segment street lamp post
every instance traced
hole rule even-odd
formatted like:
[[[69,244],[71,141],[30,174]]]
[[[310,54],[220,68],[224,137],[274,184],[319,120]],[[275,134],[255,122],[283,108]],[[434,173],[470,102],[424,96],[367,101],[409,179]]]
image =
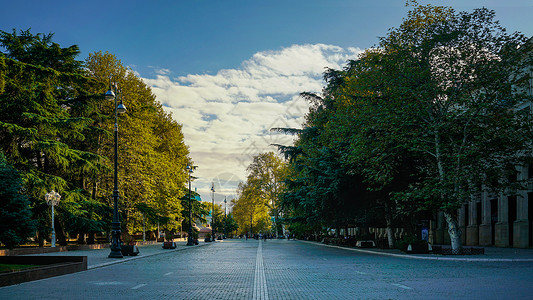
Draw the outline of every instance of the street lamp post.
[[[120,238],[121,234],[120,223],[118,208],[119,191],[118,188],[118,114],[126,113],[126,109],[122,102],[118,103],[120,92],[118,89],[117,84],[113,84],[105,94],[105,99],[110,100],[114,100],[115,121],[114,128],[114,185],[113,194],[114,206],[112,227],[111,251],[108,257],[111,258],[122,258],[123,256],[121,250],[121,242]]]
[[[226,232],[227,217],[226,208],[226,202],[227,204],[226,195],[224,200],[225,208],[224,223],[224,237],[222,238],[226,238],[227,233]]]
[[[211,187],[212,195],[212,220],[211,224],[212,228],[212,241],[215,241],[215,231],[214,227],[215,223],[214,200],[215,191],[214,187],[214,183],[212,183],[212,189]]]
[[[58,205],[61,197],[60,194],[52,190],[52,191],[46,194],[45,195],[45,199],[48,205],[51,206],[51,216],[52,232],[51,243],[51,247],[56,247],[56,238],[54,220],[54,206]]]
[[[189,176],[189,199],[188,203],[189,207],[189,224],[187,242],[186,246],[192,246],[194,245],[192,237],[192,213],[191,194],[191,174],[193,171],[191,167],[187,165],[186,169],[188,170]]]

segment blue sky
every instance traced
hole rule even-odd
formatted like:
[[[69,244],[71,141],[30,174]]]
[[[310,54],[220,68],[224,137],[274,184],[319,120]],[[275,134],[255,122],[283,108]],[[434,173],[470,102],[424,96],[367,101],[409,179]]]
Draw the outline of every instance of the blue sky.
[[[83,60],[89,53],[101,50],[113,53],[150,85],[157,97],[178,122],[183,124],[183,131],[193,159],[198,166],[196,186],[204,199],[211,199],[209,192],[211,181],[215,183],[217,202],[232,198],[238,181],[246,179],[245,169],[254,154],[275,150],[270,143],[291,143],[291,138],[272,134],[267,130],[272,127],[299,127],[308,106],[297,94],[304,91],[319,92],[323,85],[321,75],[325,67],[341,68],[347,59],[354,59],[361,51],[378,43],[378,36],[385,36],[389,28],[399,26],[408,9],[404,6],[405,0],[364,1],[330,0],[268,0],[107,1],[2,1],[0,16],[0,29],[6,31],[31,28],[33,33],[54,33],[54,41],[65,47],[76,43],[81,48]],[[533,2],[522,0],[483,1],[479,0],[427,1],[419,0],[420,4],[450,5],[460,12],[484,6],[496,10],[496,17],[510,31],[519,31],[529,36],[533,35]]]

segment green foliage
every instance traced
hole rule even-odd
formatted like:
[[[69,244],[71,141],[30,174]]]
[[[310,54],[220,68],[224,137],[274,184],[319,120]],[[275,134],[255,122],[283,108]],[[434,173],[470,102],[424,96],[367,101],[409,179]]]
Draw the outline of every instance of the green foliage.
[[[4,244],[7,248],[11,249],[27,241],[28,237],[33,236],[35,231],[35,223],[31,218],[31,212],[29,205],[28,197],[22,193],[22,181],[18,172],[10,165],[7,162],[4,155],[0,152],[0,242]]]
[[[133,233],[142,229],[142,215],[138,210],[139,204],[145,204],[157,212],[159,222],[166,230],[177,231],[182,221],[182,198],[185,194],[183,187],[187,180],[185,167],[190,164],[187,147],[184,143],[181,127],[169,114],[164,112],[160,103],[156,100],[149,87],[145,84],[129,70],[122,65],[116,57],[108,53],[97,52],[89,55],[86,65],[91,76],[100,81],[106,81],[110,80],[118,84],[121,99],[128,109],[126,114],[119,116],[119,189],[121,193],[120,203],[122,218],[127,225],[127,230]],[[113,139],[107,139],[113,129],[113,119],[107,118],[98,124],[100,134],[98,151],[112,159],[114,147]],[[95,178],[93,185],[111,185],[112,179],[112,173],[108,172],[105,177]],[[112,103],[100,103],[104,115],[106,110],[109,117],[113,114]],[[150,221],[150,228],[158,224]],[[106,89],[100,89],[99,93],[103,94]],[[108,168],[112,167],[110,158]]]
[[[508,34],[494,18],[494,12],[486,9],[457,13],[452,8],[428,5],[421,6],[415,2],[412,9],[399,27],[390,29],[377,47],[366,50],[357,60],[349,62],[343,70],[327,70],[323,76],[327,83],[322,96],[308,93],[301,94],[312,104],[294,147],[280,147],[285,153],[298,151],[298,157],[291,159],[291,175],[287,180],[288,190],[281,196],[292,217],[306,220],[308,224],[319,223],[327,228],[358,223],[359,213],[364,211],[365,223],[376,222],[368,216],[383,215],[388,227],[394,222],[393,217],[408,214],[412,216],[421,210],[445,212],[448,222],[455,222],[457,209],[483,188],[496,194],[523,187],[526,182],[517,182],[515,167],[531,162],[530,142],[533,137],[532,119],[528,109],[519,110],[521,103],[532,99],[525,94],[533,44],[519,33]]]
[[[65,241],[65,235],[107,232],[112,218],[111,212],[112,200],[110,196],[113,184],[113,152],[114,148],[113,131],[114,115],[113,103],[104,100],[102,96],[111,80],[118,83],[121,98],[128,109],[128,113],[119,119],[119,181],[121,220],[123,229],[132,233],[140,231],[143,223],[139,203],[154,209],[167,230],[176,230],[183,219],[181,215],[181,198],[184,194],[183,185],[186,179],[185,167],[190,161],[180,125],[167,114],[146,85],[111,54],[98,52],[90,55],[85,63],[75,59],[80,51],[76,45],[64,48],[52,41],[53,34],[33,34],[28,30],[17,33],[14,29],[12,33],[0,31],[0,45],[5,51],[0,57],[0,149],[6,155],[7,161],[19,170],[24,183],[24,192],[30,199],[34,217],[38,222],[39,237],[41,241],[48,233],[48,211],[43,199],[44,194],[53,188],[64,197],[57,209],[59,239]],[[158,224],[150,219],[148,225],[150,229]]]
[[[270,216],[274,216],[278,226],[274,230],[279,234],[281,231],[281,222],[278,221],[282,211],[280,196],[284,189],[284,179],[287,171],[286,164],[277,156],[272,151],[254,156],[253,161],[247,168],[248,172],[247,181],[239,185],[239,198],[234,201],[234,205],[233,212],[241,233],[250,232],[264,232],[270,230],[271,226],[271,221]]]
[[[390,31],[388,36],[382,39],[378,51],[369,51],[359,60],[368,66],[362,76],[354,77],[350,84],[354,91],[369,94],[373,104],[366,114],[372,116],[387,115],[393,130],[384,127],[386,133],[393,137],[396,144],[416,158],[420,181],[397,194],[397,200],[412,206],[443,211],[452,231],[452,246],[455,250],[461,247],[460,235],[456,226],[458,208],[484,189],[497,194],[520,188],[520,184],[509,173],[516,173],[515,168],[531,161],[530,142],[533,137],[531,113],[519,110],[520,104],[527,99],[520,87],[527,76],[526,69],[528,61],[523,59],[533,51],[530,42],[521,34],[508,34],[494,18],[494,12],[486,9],[477,9],[470,13],[464,12],[456,13],[451,9],[429,6],[416,6],[400,27]]]
[[[405,252],[409,251],[408,250],[409,245],[411,245],[411,249],[410,253],[417,253],[419,254],[428,253],[428,242],[424,240],[420,240],[416,235],[412,234],[406,234],[404,237],[396,242],[396,248]]]
[[[190,203],[191,203],[192,224],[194,224],[198,221],[202,223],[206,223],[206,216],[208,216],[210,212],[210,206],[207,202],[203,202],[196,200],[197,196],[199,199],[199,194],[194,191],[190,191],[191,199]],[[189,190],[187,189],[181,199],[181,205],[184,207],[181,213],[181,217],[184,231],[188,231],[189,225]]]
[[[226,233],[229,235],[231,235],[231,233],[235,232],[239,229],[239,225],[235,219],[233,215],[233,213],[229,213],[224,220]]]
[[[1,52],[0,55],[0,93],[3,93],[5,85],[5,75],[6,69],[5,58],[3,54]]]
[[[82,68],[82,61],[76,61],[75,58],[80,52],[79,48],[76,44],[66,48],[61,48],[59,44],[52,42],[53,33],[45,34],[33,34],[29,30],[22,30],[18,33],[14,28],[11,33],[0,31],[0,42],[6,50],[7,57],[24,63],[53,69],[59,72],[76,73]]]
[[[25,195],[29,195],[34,216],[39,223],[38,228],[41,241],[47,231],[49,221],[48,212],[43,197],[47,191],[54,189],[66,196],[80,188],[84,174],[100,172],[102,157],[81,147],[93,120],[80,116],[72,115],[69,109],[74,103],[87,101],[88,86],[99,86],[96,82],[84,75],[85,71],[75,57],[79,52],[76,46],[62,48],[51,42],[52,35],[33,35],[27,31],[22,31],[19,36],[14,30],[13,33],[0,32],[0,43],[7,51],[5,55],[5,85],[0,97],[0,147],[9,162],[20,172],[24,182]],[[67,227],[72,224],[81,224],[70,222],[59,222]],[[63,237],[61,225],[57,236]],[[57,216],[62,219],[61,212]],[[87,224],[92,222],[81,222]]]
[[[250,233],[251,234],[263,231],[267,231],[269,229],[270,217],[268,214],[268,209],[263,198],[261,196],[258,190],[249,185],[244,183],[240,183],[238,189],[239,194],[237,199],[232,200],[233,208],[233,214],[238,225],[240,234]]]
[[[92,233],[98,233],[106,231],[112,219],[112,209],[108,206],[91,198],[89,193],[81,189],[65,192],[62,196],[61,205],[57,207],[57,212],[62,216],[61,218],[64,230],[74,236],[77,234]]]

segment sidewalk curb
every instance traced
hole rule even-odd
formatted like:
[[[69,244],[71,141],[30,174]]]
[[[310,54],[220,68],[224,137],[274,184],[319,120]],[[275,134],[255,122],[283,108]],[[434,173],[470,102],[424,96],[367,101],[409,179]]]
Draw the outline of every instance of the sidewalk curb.
[[[202,247],[208,244],[200,244],[202,245],[189,246],[185,246],[182,248],[173,249],[162,252],[154,253],[145,255],[137,256],[130,257],[121,259],[117,259],[114,261],[112,261],[100,264],[89,266],[88,265],[87,270],[104,267],[106,266],[127,262],[133,260],[149,257],[157,255],[166,254],[178,251],[181,251],[198,247]]]
[[[336,248],[353,251],[371,254],[390,256],[409,259],[431,260],[452,261],[456,261],[479,262],[533,262],[533,259],[510,259],[500,258],[502,259],[494,258],[465,258],[443,257],[436,257],[418,256],[407,254],[398,254],[381,252],[377,251],[357,249],[355,248],[344,247],[333,245],[327,245],[322,243],[309,241],[298,240],[298,241],[313,244],[329,247]]]

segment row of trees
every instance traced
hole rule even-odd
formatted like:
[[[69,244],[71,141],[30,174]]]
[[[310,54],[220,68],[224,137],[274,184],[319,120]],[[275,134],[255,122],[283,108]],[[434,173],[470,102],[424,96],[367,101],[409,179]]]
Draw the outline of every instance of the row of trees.
[[[253,161],[247,168],[248,174],[246,182],[241,182],[238,187],[238,198],[232,200],[233,207],[232,212],[239,229],[239,234],[265,232],[269,232],[282,234],[282,220],[283,214],[281,206],[280,196],[284,190],[284,181],[286,177],[287,165],[282,159],[273,152],[268,152],[254,156]]]
[[[0,204],[2,228],[13,229],[8,237],[1,236],[1,243],[11,247],[36,234],[40,245],[51,231],[49,211],[43,196],[52,189],[60,192],[62,201],[57,208],[56,228],[60,244],[65,244],[67,236],[78,237],[82,242],[87,233],[92,242],[96,233],[108,232],[112,218],[113,156],[114,143],[113,138],[114,110],[113,103],[104,100],[103,95],[111,83],[116,83],[128,112],[119,118],[119,206],[123,231],[131,233],[141,231],[145,220],[150,230],[154,229],[158,222],[169,230],[177,230],[187,214],[182,212],[186,197],[185,183],[187,179],[186,165],[191,165],[188,148],[184,143],[181,127],[162,107],[146,84],[110,53],[97,52],[89,55],[84,62],[76,59],[80,52],[77,46],[63,47],[52,41],[53,34],[32,34],[29,30],[8,32],[0,31],[0,45],[4,50],[0,55],[0,169],[14,182],[21,182],[20,188],[2,183]],[[28,203],[31,213],[20,213],[21,209],[10,204],[20,198],[19,204]],[[27,227],[16,229],[10,220],[18,214],[18,221],[27,220]]]
[[[376,47],[366,50],[357,60],[351,61],[341,70],[328,69],[323,76],[327,84],[321,95],[309,93],[301,94],[312,104],[302,129],[281,128],[277,130],[298,135],[294,146],[279,146],[289,160],[289,169],[285,181],[286,189],[280,196],[282,208],[294,231],[311,233],[330,228],[371,225],[389,228],[389,245],[393,243],[390,229],[394,226],[403,227],[417,219],[429,219],[438,212],[444,213],[453,249],[462,247],[457,212],[460,206],[485,189],[497,195],[512,192],[527,182],[517,180],[516,166],[532,163],[531,146],[533,127],[530,107],[522,110],[520,104],[532,100],[527,94],[532,45],[531,40],[518,33],[508,34],[494,18],[494,12],[486,9],[477,9],[472,12],[456,12],[450,7],[413,4],[413,8],[398,28],[392,28]],[[244,196],[248,183],[241,188]]]
[[[232,233],[237,231],[238,225],[235,220],[232,213],[227,214],[224,210],[221,204],[215,204],[213,213],[213,203],[205,201],[207,202],[199,202],[200,207],[203,214],[196,216],[195,220],[201,223],[207,223],[207,216],[212,216],[212,223],[210,224],[216,233],[220,234],[224,233],[228,235],[233,235]]]

